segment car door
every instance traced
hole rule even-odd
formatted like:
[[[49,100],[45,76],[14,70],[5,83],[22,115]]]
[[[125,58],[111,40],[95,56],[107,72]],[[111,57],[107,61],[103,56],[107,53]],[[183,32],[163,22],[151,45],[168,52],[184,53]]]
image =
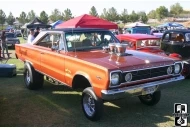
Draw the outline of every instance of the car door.
[[[161,43],[161,49],[165,51],[166,52],[170,52],[169,48],[170,42],[170,33],[165,33],[162,38]]]
[[[39,54],[40,60],[40,71],[46,75],[51,77],[61,82],[65,82],[64,69],[64,53],[63,46],[61,46],[61,43],[63,43],[62,32],[49,32],[35,45],[39,47],[40,52],[40,56]],[[56,43],[58,46],[58,48],[53,48],[53,47]]]
[[[49,68],[49,72],[51,76],[55,78],[57,80],[63,83],[65,83],[65,50],[63,38],[63,34],[61,33],[54,33],[53,36],[54,37],[53,40],[53,45],[56,42],[57,45],[52,48],[50,54],[53,58],[51,62],[49,64],[53,67]]]
[[[175,32],[171,32],[164,34],[164,35],[162,39],[161,45],[161,49],[165,51],[165,52],[169,54],[171,53],[175,53],[179,54],[183,56],[182,48],[184,43],[184,37],[183,33]]]
[[[185,41],[183,45],[184,57],[184,58],[188,58],[189,60],[190,56],[190,33],[185,33]]]

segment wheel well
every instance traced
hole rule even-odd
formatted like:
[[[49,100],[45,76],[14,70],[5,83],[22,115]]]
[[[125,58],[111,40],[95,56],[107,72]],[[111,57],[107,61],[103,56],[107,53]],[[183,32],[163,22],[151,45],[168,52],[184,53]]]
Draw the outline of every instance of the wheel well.
[[[83,88],[83,89],[87,87],[91,87],[91,85],[87,78],[83,77],[85,76],[80,75],[76,75],[73,80],[72,84],[72,88],[75,89],[79,88]]]

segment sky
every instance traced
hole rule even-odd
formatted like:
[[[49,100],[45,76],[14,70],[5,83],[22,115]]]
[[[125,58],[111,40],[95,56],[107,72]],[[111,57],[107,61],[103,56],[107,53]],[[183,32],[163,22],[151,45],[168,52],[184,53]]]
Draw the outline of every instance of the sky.
[[[32,10],[39,16],[41,11],[45,11],[49,16],[55,8],[60,9],[58,10],[62,12],[67,8],[69,8],[74,16],[79,16],[84,14],[88,14],[92,6],[95,6],[99,15],[102,13],[104,8],[108,9],[112,7],[116,8],[116,9],[119,14],[125,9],[127,9],[129,14],[130,13],[131,13],[133,9],[135,12],[141,11],[145,11],[147,13],[152,10],[157,8],[160,6],[164,6],[169,9],[171,5],[175,4],[175,3],[179,2],[182,7],[186,10],[190,10],[190,0],[177,0],[179,1],[173,0],[0,0],[0,9],[2,9],[5,13],[7,17],[11,11],[15,17],[19,17],[19,16],[23,10],[26,14],[27,13]]]

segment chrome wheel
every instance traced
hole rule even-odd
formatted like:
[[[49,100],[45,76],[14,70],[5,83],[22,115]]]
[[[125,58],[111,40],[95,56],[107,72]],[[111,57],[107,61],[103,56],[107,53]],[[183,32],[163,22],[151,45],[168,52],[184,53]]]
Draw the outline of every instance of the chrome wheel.
[[[30,75],[28,70],[26,71],[25,80],[27,85],[29,85],[31,80],[30,79]]]
[[[95,101],[92,96],[91,96],[87,94],[85,94],[83,98],[83,106],[85,111],[88,116],[92,117],[95,113]]]
[[[88,119],[92,121],[96,121],[100,119],[102,115],[103,111],[103,103],[102,99],[98,98],[94,92],[92,87],[88,87],[84,89],[82,95],[81,103],[82,109],[85,115]]]

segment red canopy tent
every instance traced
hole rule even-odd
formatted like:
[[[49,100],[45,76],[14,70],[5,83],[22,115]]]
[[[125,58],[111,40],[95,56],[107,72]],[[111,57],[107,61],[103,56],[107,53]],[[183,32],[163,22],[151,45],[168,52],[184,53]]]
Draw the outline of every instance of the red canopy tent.
[[[77,18],[74,18],[62,23],[62,24],[57,25],[56,28],[97,28],[112,29],[118,29],[118,28],[117,24],[113,23],[103,19],[89,15],[85,14],[84,15],[76,17]]]

